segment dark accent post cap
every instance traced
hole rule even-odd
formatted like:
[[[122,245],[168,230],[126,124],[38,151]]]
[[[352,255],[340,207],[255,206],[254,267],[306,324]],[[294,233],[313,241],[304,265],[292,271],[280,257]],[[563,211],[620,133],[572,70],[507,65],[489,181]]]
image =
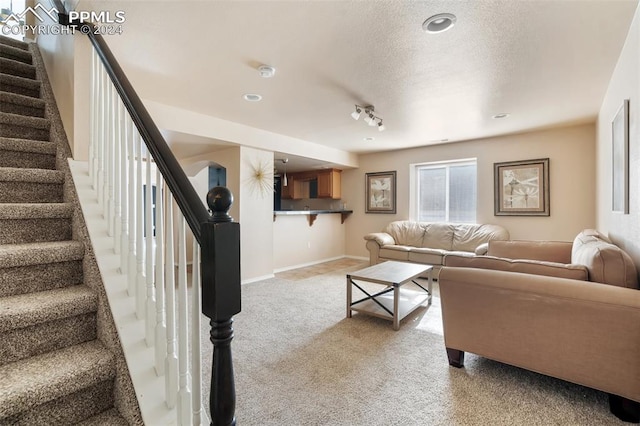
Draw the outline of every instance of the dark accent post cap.
[[[233,195],[227,187],[217,186],[208,191],[207,197],[207,203],[210,209],[213,213],[212,220],[214,222],[230,222],[234,220],[228,213],[229,210],[233,202]]]

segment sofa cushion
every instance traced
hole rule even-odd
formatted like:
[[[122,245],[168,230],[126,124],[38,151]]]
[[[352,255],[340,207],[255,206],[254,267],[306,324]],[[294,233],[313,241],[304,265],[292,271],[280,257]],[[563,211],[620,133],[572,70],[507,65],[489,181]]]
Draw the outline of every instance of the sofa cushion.
[[[451,250],[474,252],[478,246],[491,240],[509,240],[509,234],[507,230],[500,226],[488,224],[456,224],[454,232]]]
[[[384,259],[404,261],[408,261],[409,252],[411,251],[412,247],[399,245],[388,245],[380,248],[379,257]]]
[[[615,245],[606,237],[594,230],[586,230],[577,235],[573,243],[572,254],[572,263],[582,264],[588,269],[590,281],[630,288],[638,288],[638,281],[637,272],[634,264],[630,257],[626,252]]]
[[[566,264],[573,263],[571,260],[572,242],[554,241],[523,241],[519,240],[499,241],[489,241],[488,250],[486,254],[490,256],[517,259],[522,259],[546,261]]]
[[[447,252],[441,249],[425,248],[413,248],[409,254],[408,260],[412,262],[428,264],[435,265],[441,265],[444,256]]]
[[[424,229],[419,222],[405,221],[393,221],[385,228],[385,232],[393,237],[396,244],[409,246],[420,247],[423,239]]]
[[[454,236],[454,225],[447,223],[420,223],[424,230],[423,238],[420,243],[416,245],[417,247],[451,250]]]
[[[518,260],[488,256],[470,256],[448,255],[444,258],[443,266],[458,267],[464,267],[496,270],[554,277],[565,278],[584,281],[588,280],[588,272],[586,267],[582,265],[566,264],[551,262],[531,260]]]

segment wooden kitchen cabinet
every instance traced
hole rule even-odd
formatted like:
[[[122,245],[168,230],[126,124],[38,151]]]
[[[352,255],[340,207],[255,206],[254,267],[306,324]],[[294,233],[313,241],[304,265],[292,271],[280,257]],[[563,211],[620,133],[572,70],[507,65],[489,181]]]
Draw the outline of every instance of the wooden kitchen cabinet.
[[[299,200],[305,198],[304,183],[295,173],[288,174],[288,185],[284,186],[283,180],[281,184],[281,198],[284,199]]]
[[[317,172],[318,192],[318,198],[322,198],[341,199],[341,170],[333,169],[328,169]]]
[[[281,199],[297,200],[311,198],[316,196],[310,194],[310,181],[317,181],[317,198],[341,199],[341,170],[335,169],[325,169],[327,170],[298,172],[288,174],[288,186],[282,185],[281,192]]]

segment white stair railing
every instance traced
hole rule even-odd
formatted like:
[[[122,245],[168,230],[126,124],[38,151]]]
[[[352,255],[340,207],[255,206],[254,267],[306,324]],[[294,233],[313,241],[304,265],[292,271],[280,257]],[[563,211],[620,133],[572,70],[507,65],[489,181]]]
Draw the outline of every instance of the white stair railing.
[[[139,132],[125,108],[98,57],[95,53],[92,59],[89,164],[90,179],[107,226],[107,234],[113,238],[114,252],[120,256],[120,274],[127,275],[127,296],[134,299],[135,315],[144,325],[144,342],[153,349],[149,363],[157,376],[165,375],[165,404],[170,409],[175,409],[176,425],[199,425],[210,424],[203,403],[200,328],[201,303],[200,246],[194,237],[191,285],[189,286],[187,266],[187,229],[185,219],[178,208],[174,222],[174,201]]]

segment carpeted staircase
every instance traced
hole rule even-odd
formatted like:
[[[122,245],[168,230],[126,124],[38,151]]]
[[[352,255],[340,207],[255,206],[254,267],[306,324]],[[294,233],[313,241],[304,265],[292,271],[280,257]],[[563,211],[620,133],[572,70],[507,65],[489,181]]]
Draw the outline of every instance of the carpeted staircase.
[[[65,425],[69,424],[98,425],[123,425],[141,423],[139,413],[106,299],[88,240],[66,161],[70,155],[67,140],[55,141],[64,132],[53,128],[60,120],[53,96],[42,96],[41,92],[50,89],[37,47],[0,36],[0,425]]]

